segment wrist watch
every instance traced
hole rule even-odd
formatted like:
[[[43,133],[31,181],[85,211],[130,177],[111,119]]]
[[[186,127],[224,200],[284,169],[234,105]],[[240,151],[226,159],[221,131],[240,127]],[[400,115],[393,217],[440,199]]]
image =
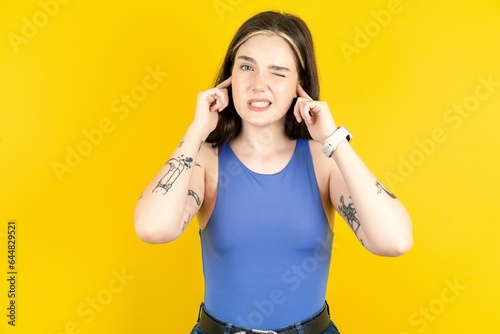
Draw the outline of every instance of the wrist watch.
[[[326,157],[330,158],[333,153],[342,140],[347,139],[348,143],[352,138],[352,134],[344,127],[340,125],[331,136],[326,139],[322,147],[322,151],[325,155]]]

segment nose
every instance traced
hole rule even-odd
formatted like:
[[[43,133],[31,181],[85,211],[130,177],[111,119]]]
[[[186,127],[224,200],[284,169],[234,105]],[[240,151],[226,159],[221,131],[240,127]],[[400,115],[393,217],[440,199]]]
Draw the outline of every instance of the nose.
[[[266,90],[267,84],[267,79],[266,75],[260,72],[255,72],[254,77],[253,75],[252,90],[256,92],[261,92]]]

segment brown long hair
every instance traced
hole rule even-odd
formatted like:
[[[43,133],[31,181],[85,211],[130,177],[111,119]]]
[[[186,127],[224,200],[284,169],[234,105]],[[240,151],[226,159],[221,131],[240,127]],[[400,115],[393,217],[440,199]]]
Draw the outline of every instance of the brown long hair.
[[[312,37],[306,23],[300,18],[292,14],[267,11],[255,15],[249,19],[239,28],[229,46],[222,65],[216,78],[214,87],[231,76],[235,56],[239,47],[251,37],[260,34],[272,34],[284,38],[290,45],[294,53],[302,87],[312,99],[319,100],[319,81]],[[228,87],[229,104],[219,115],[219,119],[216,127],[209,135],[205,142],[212,143],[214,147],[221,148],[224,144],[238,135],[241,129],[241,118],[236,112],[232,98],[231,87]],[[294,103],[286,114],[285,125],[285,133],[291,139],[303,138],[310,139],[310,134],[304,122],[298,123],[293,114]]]

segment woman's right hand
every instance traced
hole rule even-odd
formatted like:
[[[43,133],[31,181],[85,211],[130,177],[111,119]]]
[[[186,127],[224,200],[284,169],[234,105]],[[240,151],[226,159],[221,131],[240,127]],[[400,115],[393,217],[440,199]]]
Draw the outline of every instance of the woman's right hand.
[[[218,121],[218,113],[227,107],[229,99],[228,96],[228,88],[231,84],[231,77],[222,82],[214,88],[209,89],[199,93],[198,94],[194,119],[193,124],[202,131],[205,139],[215,128]]]

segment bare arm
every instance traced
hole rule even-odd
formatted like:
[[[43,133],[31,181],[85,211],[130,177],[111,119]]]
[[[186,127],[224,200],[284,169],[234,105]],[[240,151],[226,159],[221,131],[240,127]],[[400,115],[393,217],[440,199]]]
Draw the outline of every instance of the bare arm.
[[[200,144],[203,140],[194,127],[190,127],[186,133],[182,142],[174,151],[168,161],[160,170],[146,188],[137,203],[134,217],[136,233],[142,240],[152,243],[160,243],[172,241],[178,238],[189,222],[196,214],[203,200],[204,192],[204,186],[203,167],[196,161]]]
[[[224,109],[228,102],[227,88],[231,82],[230,78],[217,86],[198,94],[195,116],[194,120],[188,129],[181,143],[174,151],[163,168],[156,175],[146,188],[137,203],[134,217],[136,234],[144,241],[151,243],[163,243],[173,241],[181,235],[187,225],[199,210],[204,200],[205,178],[203,163],[203,151],[200,152],[201,145],[211,131],[215,128],[218,118],[218,112]]]
[[[332,157],[339,168],[333,168],[330,185],[330,194],[332,202],[339,213],[346,221],[362,244],[372,253],[384,256],[397,256],[408,252],[412,246],[412,226],[410,217],[400,201],[379,182],[345,139],[337,148]]]
[[[408,252],[413,242],[411,220],[406,210],[398,199],[381,184],[355,152],[347,140],[343,140],[331,156],[335,163],[331,163],[329,188],[330,200],[339,213],[349,225],[362,244],[372,253],[385,256],[397,256]],[[299,84],[297,91],[299,96],[293,113],[299,122],[305,121],[313,139],[322,144],[337,128],[326,102],[312,100]]]

